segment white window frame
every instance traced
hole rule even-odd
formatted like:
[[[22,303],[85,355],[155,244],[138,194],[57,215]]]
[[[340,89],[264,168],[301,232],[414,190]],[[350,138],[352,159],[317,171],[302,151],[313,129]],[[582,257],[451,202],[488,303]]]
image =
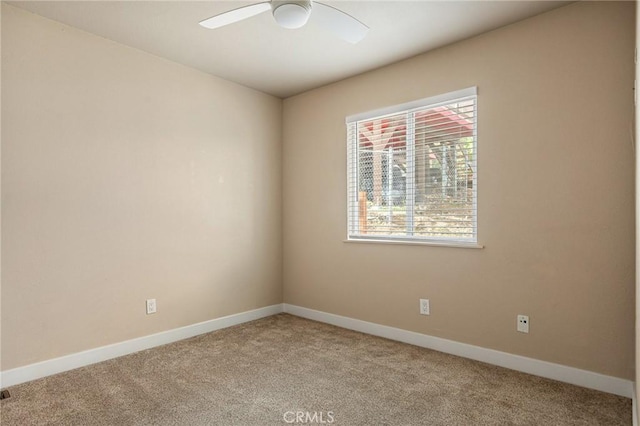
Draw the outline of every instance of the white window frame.
[[[477,117],[478,111],[477,86],[468,88],[397,105],[357,114],[346,117],[347,137],[347,242],[367,242],[401,244],[413,244],[477,248],[483,248],[478,243],[478,233],[477,222],[478,218],[477,199],[478,190],[477,165],[478,160],[477,139]],[[359,121],[381,118],[383,116],[407,113],[409,118],[407,125],[408,130],[413,127],[412,112],[448,104],[470,98],[475,98],[475,117],[473,137],[474,150],[473,167],[473,197],[472,201],[473,215],[473,238],[433,237],[421,237],[410,235],[409,231],[406,235],[372,235],[352,234],[351,230],[358,229],[359,223],[358,200],[358,154],[359,140],[356,126]],[[413,165],[413,158],[414,146],[411,131],[407,131],[407,162]],[[413,222],[412,218],[414,199],[414,194],[409,190],[407,194],[407,204],[412,203],[412,207],[407,211],[408,221]],[[412,165],[407,172],[412,174],[416,171]]]

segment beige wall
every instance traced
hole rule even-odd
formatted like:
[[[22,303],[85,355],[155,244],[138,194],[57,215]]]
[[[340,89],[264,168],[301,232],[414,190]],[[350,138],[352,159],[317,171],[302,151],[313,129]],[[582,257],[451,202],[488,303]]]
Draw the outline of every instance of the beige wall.
[[[2,5],[2,321],[2,370],[281,302],[281,100],[7,6]],[[158,314],[145,316],[146,298],[157,298]]]
[[[640,149],[638,149],[638,141],[640,141],[640,110],[636,103],[635,114],[635,175],[636,227],[636,291],[635,320],[636,327],[635,330],[635,363],[636,367],[635,382],[635,395],[640,394],[640,363],[640,266],[640,175],[639,171],[640,163]],[[636,8],[636,43],[636,56],[638,47],[640,47],[640,8]],[[640,80],[640,68],[636,63],[635,72],[635,88]],[[640,407],[637,403],[635,415],[640,419]],[[636,93],[636,102],[639,97]]]
[[[2,9],[2,370],[267,305],[281,302],[281,222],[284,226],[284,286],[286,302],[626,378],[633,378],[633,285],[634,277],[632,111],[634,3],[583,2],[369,73],[284,101],[283,207],[281,216],[281,101],[268,96],[5,5]],[[346,243],[345,116],[470,86],[479,86],[479,236],[482,250]],[[531,334],[515,333],[517,313],[531,315]],[[432,316],[419,316],[417,298],[431,298]],[[158,298],[158,314],[144,315],[144,299]]]
[[[0,197],[0,370],[1,372],[2,360],[2,324],[1,326],[2,310],[1,308],[2,304],[2,269],[1,252],[2,228],[1,224],[2,222],[1,218],[2,214],[1,203],[1,196]],[[0,110],[0,195],[1,195],[1,169],[2,171],[1,162],[1,154],[2,136],[1,138],[2,130],[2,115]],[[0,65],[0,107],[1,105],[1,99],[2,95],[1,88],[2,86],[1,81],[2,75],[1,71],[2,67]],[[0,36],[2,29],[2,9],[0,6]],[[0,39],[0,58],[2,57],[1,48],[1,36]]]
[[[417,57],[291,98],[284,101],[283,209],[284,219],[284,300],[288,303],[629,379],[634,376],[634,161],[631,138],[633,102],[634,3],[580,2]],[[485,249],[346,243],[346,177],[345,116],[476,85],[479,91],[479,241]],[[516,332],[516,314],[529,314],[532,329],[528,335]],[[431,298],[431,317],[418,315],[418,298]]]

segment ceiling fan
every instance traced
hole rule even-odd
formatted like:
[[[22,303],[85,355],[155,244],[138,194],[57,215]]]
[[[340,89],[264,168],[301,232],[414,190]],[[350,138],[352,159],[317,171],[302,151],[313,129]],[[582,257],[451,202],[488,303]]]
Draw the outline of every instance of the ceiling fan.
[[[311,0],[272,0],[242,7],[216,15],[198,23],[205,28],[214,29],[249,18],[270,10],[276,22],[283,28],[292,29],[300,28],[306,24],[313,12],[313,19],[316,23],[330,31],[340,38],[351,43],[357,43],[363,39],[369,30],[367,26],[347,13],[328,5]]]

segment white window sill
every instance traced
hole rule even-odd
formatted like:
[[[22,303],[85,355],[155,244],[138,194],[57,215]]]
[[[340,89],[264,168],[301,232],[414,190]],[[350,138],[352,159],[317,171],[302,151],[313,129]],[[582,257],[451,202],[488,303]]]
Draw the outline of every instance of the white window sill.
[[[476,243],[450,242],[419,241],[375,239],[348,239],[342,241],[346,243],[363,243],[367,244],[371,243],[378,244],[407,245],[425,246],[446,247],[458,248],[481,249],[485,247]]]

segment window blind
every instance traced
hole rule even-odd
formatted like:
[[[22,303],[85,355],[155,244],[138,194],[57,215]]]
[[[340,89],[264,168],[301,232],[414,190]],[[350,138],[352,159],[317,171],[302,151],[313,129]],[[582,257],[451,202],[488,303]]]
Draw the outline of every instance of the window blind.
[[[348,154],[348,239],[381,239],[473,243],[477,242],[477,92],[475,87],[434,97],[353,116],[347,118]]]

